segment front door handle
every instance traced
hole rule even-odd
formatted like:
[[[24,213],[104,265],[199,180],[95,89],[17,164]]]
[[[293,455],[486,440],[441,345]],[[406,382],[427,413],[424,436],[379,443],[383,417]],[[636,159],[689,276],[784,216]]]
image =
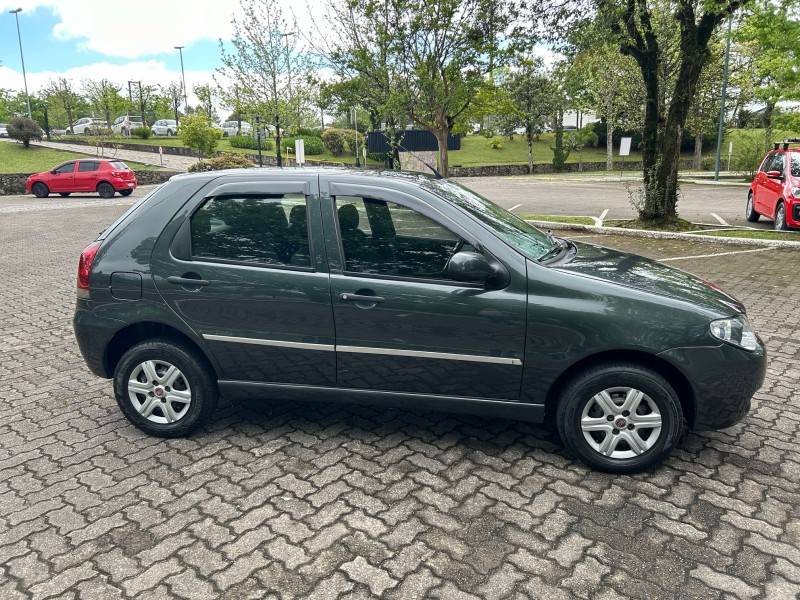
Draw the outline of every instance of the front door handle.
[[[168,282],[176,285],[180,285],[186,287],[203,287],[209,285],[209,281],[203,279],[191,277],[168,276],[167,279]]]
[[[346,302],[377,303],[381,303],[385,302],[385,298],[379,296],[348,293],[343,293],[339,296],[341,300]]]

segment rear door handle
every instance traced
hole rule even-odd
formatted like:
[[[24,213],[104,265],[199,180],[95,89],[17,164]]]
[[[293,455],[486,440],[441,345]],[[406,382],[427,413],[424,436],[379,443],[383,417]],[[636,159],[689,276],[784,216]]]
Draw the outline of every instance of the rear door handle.
[[[377,303],[381,303],[385,302],[385,298],[378,296],[347,293],[343,293],[339,296],[341,300],[347,302]]]
[[[184,277],[174,276],[168,276],[166,280],[170,283],[187,287],[203,287],[209,285],[209,281],[204,279]]]

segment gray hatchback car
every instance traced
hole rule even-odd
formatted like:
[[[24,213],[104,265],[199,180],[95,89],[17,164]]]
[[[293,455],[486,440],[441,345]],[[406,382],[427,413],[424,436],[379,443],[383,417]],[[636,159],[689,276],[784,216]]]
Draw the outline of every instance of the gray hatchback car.
[[[639,257],[551,236],[454,182],[414,175],[329,169],[251,169],[176,176],[137,203],[81,253],[74,329],[84,358],[94,374],[114,380],[114,392],[121,410],[132,423],[149,434],[172,437],[189,434],[212,415],[219,395],[331,402],[363,402],[377,405],[442,409],[554,424],[566,448],[588,464],[611,472],[635,472],[663,461],[687,429],[724,428],[743,418],[765,375],[766,350],[747,322],[743,305],[711,284],[679,270]]]

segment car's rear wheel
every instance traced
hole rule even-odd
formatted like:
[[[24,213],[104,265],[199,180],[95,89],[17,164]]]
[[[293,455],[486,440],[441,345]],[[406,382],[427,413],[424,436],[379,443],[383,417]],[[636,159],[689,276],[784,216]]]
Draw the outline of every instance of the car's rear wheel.
[[[647,368],[631,363],[617,363],[593,367],[579,374],[561,392],[556,414],[556,422],[561,439],[567,448],[582,461],[595,468],[614,473],[635,473],[660,464],[670,453],[678,442],[684,430],[684,418],[680,401],[675,391],[661,375]]]
[[[112,198],[115,192],[114,188],[109,183],[105,182],[101,182],[97,187],[97,191],[101,198]]]
[[[114,389],[116,399],[123,413],[132,424],[146,433],[160,437],[178,437],[187,435],[205,423],[213,413],[218,399],[218,389],[207,364],[188,348],[166,339],[154,339],[139,343],[128,350],[119,361],[114,374]]]
[[[32,191],[35,196],[39,198],[45,198],[49,196],[49,189],[46,184],[40,182],[36,182],[32,187]]]
[[[754,197],[752,192],[748,193],[748,198],[746,208],[746,217],[747,221],[752,222],[757,222],[760,216],[758,212],[755,211],[754,204]]]
[[[121,190],[119,193],[123,196],[129,196],[132,192],[134,190],[128,189],[124,189],[126,190]]]
[[[61,192],[58,194],[62,197],[66,197],[70,196],[71,193],[67,192]]]
[[[774,223],[774,229],[778,231],[786,231],[788,228],[786,222],[786,213],[785,204],[780,201],[776,209]]]

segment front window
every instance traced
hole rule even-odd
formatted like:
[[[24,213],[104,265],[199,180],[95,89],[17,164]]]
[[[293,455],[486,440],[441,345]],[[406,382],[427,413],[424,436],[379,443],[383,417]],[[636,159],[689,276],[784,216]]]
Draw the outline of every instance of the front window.
[[[796,153],[791,153],[791,175],[794,177],[800,177],[800,154]]]
[[[71,173],[74,169],[74,162],[70,162],[56,168],[53,172],[60,174]]]
[[[469,213],[493,231],[505,242],[533,260],[538,259],[550,251],[555,245],[551,237],[512,213],[462,186],[446,180],[430,180],[431,191]]]

